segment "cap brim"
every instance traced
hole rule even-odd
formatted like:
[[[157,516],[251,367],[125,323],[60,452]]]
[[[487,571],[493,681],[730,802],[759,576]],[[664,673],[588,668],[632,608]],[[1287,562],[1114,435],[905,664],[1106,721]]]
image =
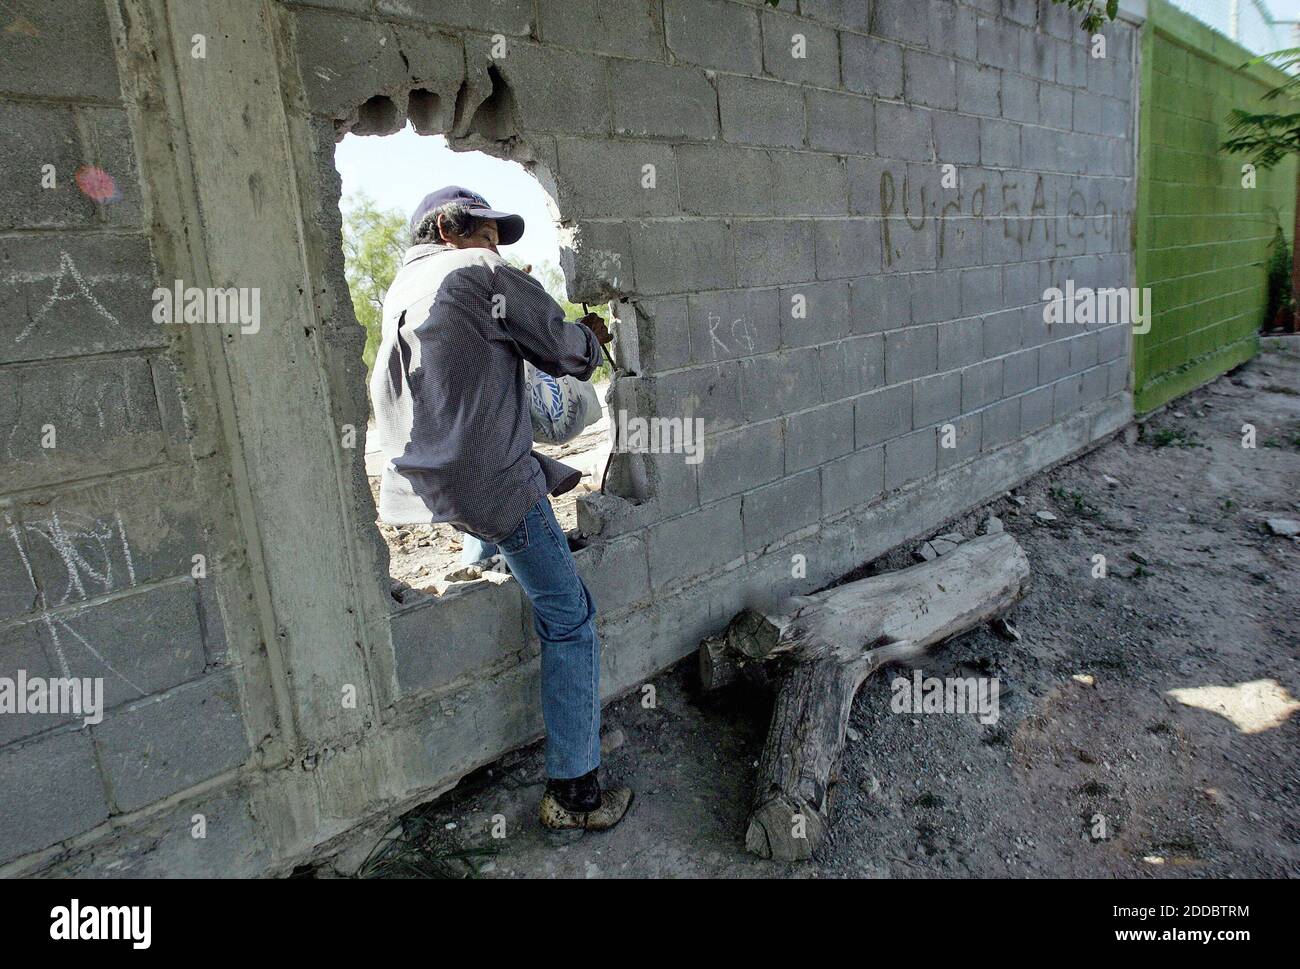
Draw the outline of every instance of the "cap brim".
[[[484,208],[471,208],[470,213],[475,217],[495,220],[498,228],[498,244],[503,245],[510,245],[518,241],[524,233],[525,223],[521,216]]]

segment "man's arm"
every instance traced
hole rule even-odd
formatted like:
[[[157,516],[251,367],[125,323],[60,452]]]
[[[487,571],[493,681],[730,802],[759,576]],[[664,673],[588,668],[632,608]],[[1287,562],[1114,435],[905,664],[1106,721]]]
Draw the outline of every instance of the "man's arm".
[[[494,272],[494,298],[494,306],[500,304],[505,330],[518,346],[524,358],[543,371],[554,376],[570,375],[586,380],[602,359],[601,343],[611,339],[601,319],[593,314],[595,324],[584,318],[584,326],[567,323],[562,309],[534,277],[505,264]]]

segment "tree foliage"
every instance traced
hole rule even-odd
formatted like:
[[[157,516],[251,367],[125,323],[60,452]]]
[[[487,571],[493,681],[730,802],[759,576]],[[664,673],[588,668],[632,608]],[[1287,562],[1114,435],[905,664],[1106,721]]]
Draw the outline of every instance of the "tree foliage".
[[[1267,170],[1274,167],[1289,156],[1300,151],[1300,112],[1254,112],[1234,108],[1229,115],[1229,136],[1221,146],[1227,152],[1248,155],[1256,167]],[[1272,102],[1284,98],[1293,98],[1300,93],[1300,48],[1288,48],[1261,55],[1242,65],[1243,69],[1255,64],[1268,63],[1291,75],[1285,82],[1265,93],[1262,100]]]

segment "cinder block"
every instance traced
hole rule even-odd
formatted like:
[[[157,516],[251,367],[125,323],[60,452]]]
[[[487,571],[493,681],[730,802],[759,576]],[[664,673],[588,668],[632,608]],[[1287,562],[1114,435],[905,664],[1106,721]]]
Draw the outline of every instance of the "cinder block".
[[[928,45],[931,50],[967,60],[974,61],[976,56],[976,14],[974,10],[943,0],[928,0]]]
[[[390,621],[399,696],[408,696],[449,686],[491,666],[523,659],[525,645],[521,589],[515,581],[498,582],[484,581],[454,585],[438,599],[395,613]]]
[[[924,46],[928,41],[929,23],[924,11],[918,12],[916,0],[876,0],[873,4],[873,14],[871,28],[872,33],[916,46]]]
[[[0,103],[0,151],[11,171],[23,173],[23,177],[5,179],[0,185],[0,229],[90,226],[96,221],[97,205],[78,188],[75,175],[84,160],[73,109],[65,105],[5,103]],[[44,187],[43,171],[52,165],[56,184],[54,188]],[[123,173],[108,169],[110,175],[121,178]]]
[[[997,69],[976,64],[958,63],[957,68],[958,109],[963,113],[995,117],[1001,115],[1001,101],[1000,97],[1001,75]]]
[[[828,402],[860,395],[879,388],[884,384],[884,338],[879,334],[854,337],[823,345],[819,348],[820,358],[820,381],[823,399]]]
[[[881,233],[879,220],[864,218],[818,219],[815,224],[817,278],[825,280],[864,276],[879,272],[881,268]]]
[[[0,749],[0,789],[5,790],[5,809],[0,812],[0,864],[91,829],[108,818],[109,810],[88,732],[84,730],[67,730],[47,735],[30,743]]]
[[[1099,335],[1094,331],[1079,334],[1068,341],[1070,348],[1070,358],[1069,367],[1072,372],[1079,373],[1098,364],[1098,357]]]
[[[787,474],[818,466],[854,450],[854,418],[855,408],[853,400],[845,400],[785,417],[786,461],[785,470]]]
[[[1082,398],[1082,379],[1080,375],[1072,374],[1052,384],[1053,396],[1052,413],[1054,421],[1062,421],[1079,410],[1083,403]]]
[[[679,182],[676,157],[669,146],[654,143],[616,142],[603,139],[558,138],[556,142],[559,168],[559,204],[566,217],[651,216],[675,215],[679,212],[677,189]]]
[[[925,376],[935,372],[937,368],[937,325],[925,324],[885,333],[885,368],[887,381],[892,384]]]
[[[982,318],[971,318],[939,323],[937,331],[937,369],[943,371],[965,367],[981,360],[983,356],[982,332],[983,328]]]
[[[882,247],[885,271],[902,273],[934,270],[937,266],[937,238],[933,219],[923,218],[918,226],[910,218],[882,218]]]
[[[607,541],[596,541],[573,554],[578,570],[596,605],[599,614],[611,613],[647,600],[650,594],[647,547],[643,535],[627,535]]]
[[[1054,383],[1069,373],[1069,345],[1067,341],[1059,340],[1039,347],[1039,381],[1043,384]]]
[[[937,428],[937,467],[940,472],[970,460],[980,454],[982,431],[982,412],[975,412],[946,422]]]
[[[579,220],[574,223],[575,238],[571,245],[561,249],[561,262],[568,280],[569,298],[591,302],[613,299],[634,288],[634,272],[629,223],[618,221]],[[639,288],[643,294],[650,295],[648,288]],[[652,273],[661,267],[651,266]]]
[[[1064,86],[1077,87],[1087,86],[1088,38],[1081,33],[1074,41],[1055,45],[1056,49],[1055,58],[1056,82]]]
[[[741,517],[741,498],[735,497],[708,505],[686,515],[651,526],[648,531],[648,541],[651,584],[653,589],[660,589],[701,574],[713,571],[740,557],[744,551]]]
[[[1056,59],[1058,46],[1055,40],[1044,34],[1039,34],[1032,31],[1020,31],[1019,35],[1020,53],[1020,71],[1024,74],[1041,80],[1052,81],[1056,75]]]
[[[28,562],[50,605],[61,605],[98,595],[125,590],[139,584],[191,573],[194,555],[210,553],[203,540],[191,469],[173,466],[125,477],[117,477],[66,492],[25,510],[21,526]],[[0,533],[12,549],[12,535]]]
[[[680,60],[735,73],[759,74],[762,66],[762,42],[757,11],[719,0],[664,0],[664,21],[668,49]]]
[[[838,87],[840,83],[840,56],[837,33],[833,29],[779,12],[769,10],[762,15],[763,65],[767,73],[786,80],[829,87]]]
[[[851,312],[853,319],[853,330],[857,333],[868,333],[881,332],[905,326],[911,322],[911,283],[908,276],[896,274],[857,278],[850,281]]]
[[[1002,395],[1008,397],[1019,394],[1031,389],[1039,384],[1038,367],[1038,349],[1034,348],[1012,353],[1004,359]]]
[[[706,441],[705,456],[698,468],[700,499],[706,503],[751,489],[778,479],[785,473],[783,421],[770,420],[710,438]]]
[[[486,4],[480,0],[376,0],[376,9],[380,16],[422,24],[434,23],[457,27],[465,27],[493,34],[529,35],[533,28],[533,3],[529,0],[490,0]]]
[[[981,120],[981,163],[986,166],[1004,168],[1015,168],[1021,165],[1021,157],[1020,126],[1009,122],[986,118]]]
[[[42,678],[62,677],[64,673],[54,660],[49,647],[49,633],[47,624],[38,620],[0,628],[0,676],[16,684],[21,676],[29,682]],[[67,712],[39,713],[9,709],[0,718],[0,748],[21,739],[75,721],[79,726],[83,719]]]
[[[998,399],[1002,391],[1003,377],[1003,364],[1001,358],[982,362],[962,370],[962,411],[969,412],[984,407]]]
[[[820,402],[821,394],[818,384],[819,353],[814,346],[744,359],[741,364],[744,404],[744,418],[747,423],[766,420],[809,407]]]
[[[848,299],[848,284],[842,280],[829,282],[805,283],[781,288],[779,299],[782,333],[782,346],[787,347],[798,347],[814,345],[842,338],[851,334],[852,328]]]
[[[932,117],[936,158],[940,165],[948,164],[961,165],[978,163],[980,159],[980,122],[978,118],[967,115],[936,111]]]
[[[937,437],[934,428],[928,428],[885,442],[885,490],[889,491],[934,474],[937,466]]]
[[[30,558],[23,523],[11,513],[0,514],[0,620],[28,613],[37,607],[38,595],[29,563]]]
[[[920,378],[914,382],[913,397],[913,427],[920,429],[956,416],[961,412],[961,374],[957,371]]]
[[[115,808],[123,812],[138,809],[243,764],[250,751],[240,711],[239,693],[233,674],[212,675],[156,699],[146,700],[111,716],[91,729],[98,756]],[[342,702],[339,696],[321,702]]]
[[[614,99],[613,120],[616,133],[635,136],[703,140],[717,137],[719,131],[717,94],[702,70],[691,67],[615,59],[608,62],[610,91],[637,92],[635,97],[622,96]]]
[[[734,257],[729,225],[722,220],[702,219],[691,222],[688,232],[680,221],[656,221],[633,224],[631,231],[632,247],[637,289],[645,294],[686,293],[698,290],[732,288],[735,283]]]
[[[659,5],[646,6],[601,0],[537,0],[541,39],[546,43],[594,50],[615,55],[662,60],[664,53],[663,26]]]
[[[787,283],[812,279],[815,275],[815,246],[813,222],[805,220],[762,219],[758,220],[739,220],[733,223],[733,233],[737,281],[740,286],[752,286]]]
[[[298,10],[293,14],[295,47],[306,97],[312,112],[336,118],[346,118],[370,97],[390,90],[395,79],[405,78],[406,72],[394,27],[389,24],[336,15],[316,10]],[[463,56],[458,51],[457,59],[463,66]]]
[[[880,101],[875,110],[875,139],[881,155],[886,157],[912,161],[931,161],[934,157],[932,127],[929,109]]]
[[[984,317],[983,326],[983,353],[985,357],[993,357],[1010,353],[1020,348],[1024,313],[1023,307],[991,313]]]
[[[166,346],[168,336],[152,318],[154,307],[151,297],[155,284],[148,239],[135,235],[114,236],[110,245],[88,237],[46,235],[16,236],[0,240],[0,262],[5,268],[7,283],[0,291],[0,363],[42,360],[50,358]]]
[[[1081,375],[1081,388],[1080,395],[1081,405],[1087,405],[1101,400],[1108,395],[1108,368],[1103,364],[1086,370]]]
[[[1027,434],[1048,426],[1052,421],[1054,394],[1054,389],[1052,385],[1036,388],[1036,389],[1022,396],[1022,432]]]
[[[868,94],[878,98],[901,98],[903,94],[903,48],[883,40],[854,33],[843,32],[840,36],[841,50],[841,67],[844,88],[857,93]]]
[[[701,366],[646,378],[646,393],[652,408],[648,413],[656,416],[704,419],[705,433],[714,434],[742,423],[741,372],[737,362],[718,366]]]
[[[977,53],[977,60],[981,63],[1009,71],[1019,71],[1019,40],[1020,28],[995,18],[978,17],[976,25]]]
[[[716,145],[681,145],[676,148],[682,211],[697,215],[767,215],[774,211],[774,179],[770,155],[762,149],[724,147]]]
[[[778,291],[774,289],[750,289],[709,292],[691,295],[688,300],[693,363],[705,363],[769,352],[777,349],[781,342],[781,323],[778,316]]]
[[[912,324],[919,324],[950,320],[961,315],[961,293],[962,285],[959,271],[949,271],[911,275],[911,297],[910,320]]]
[[[849,207],[852,214],[879,217],[887,201],[897,207],[897,186],[899,179],[895,174],[895,169],[905,172],[905,167],[898,162],[872,157],[848,156],[845,160],[845,165],[849,191]]]
[[[1003,118],[1009,121],[1031,124],[1038,124],[1040,116],[1039,83],[1020,75],[1007,74],[1003,79],[1001,105]]]
[[[1051,84],[1042,84],[1039,88],[1040,123],[1056,128],[1071,129],[1073,124],[1073,91]]]
[[[982,414],[982,450],[989,451],[1014,440],[1020,436],[1021,397],[1013,397],[1008,399],[999,401],[984,410]]]
[[[961,272],[961,310],[963,316],[972,316],[997,310],[1005,305],[1002,290],[1002,271],[1000,267],[986,267],[977,269],[969,269]],[[1019,338],[1019,332],[1017,327],[1017,342]]]
[[[874,151],[874,102],[870,97],[809,88],[805,91],[808,143],[810,147],[832,152],[850,154],[869,154]]]
[[[792,532],[817,522],[821,517],[821,489],[819,471],[813,469],[744,494],[742,511],[745,549],[757,550]]]
[[[636,301],[635,309],[641,373],[648,374],[683,366],[691,360],[687,298],[681,296]]]
[[[830,216],[848,214],[848,193],[845,167],[840,158],[822,153],[773,151],[772,156],[775,175],[775,205],[777,213],[785,215],[810,216]]]
[[[951,59],[908,47],[904,54],[905,97],[908,101],[936,108],[955,110],[957,106],[956,73],[955,63]]]
[[[855,446],[860,450],[902,435],[912,429],[913,403],[913,383],[908,383],[882,389],[855,399]]]
[[[97,0],[69,0],[56,4],[35,0],[17,0],[7,4],[5,14],[4,55],[0,59],[0,91],[46,98],[68,98],[117,102],[121,95],[113,43],[105,6]]]
[[[1117,324],[1099,330],[1098,357],[1101,362],[1108,362],[1125,355],[1129,346],[1129,328],[1124,324]]]
[[[869,0],[803,0],[799,5],[799,11],[802,16],[814,18],[835,25],[865,31],[870,28],[870,9]]]
[[[721,75],[716,79],[723,139],[730,142],[771,147],[801,148],[805,140],[804,95],[798,85],[731,75]]]
[[[824,516],[831,517],[874,500],[883,492],[884,480],[884,448],[879,446],[854,452],[821,467],[822,509]]]
[[[7,429],[6,489],[29,488],[83,476],[88,466],[102,473],[156,463],[165,456],[166,449],[148,361],[140,357],[119,356],[60,364],[0,369],[0,427]],[[55,443],[53,447],[42,447],[42,441]]]

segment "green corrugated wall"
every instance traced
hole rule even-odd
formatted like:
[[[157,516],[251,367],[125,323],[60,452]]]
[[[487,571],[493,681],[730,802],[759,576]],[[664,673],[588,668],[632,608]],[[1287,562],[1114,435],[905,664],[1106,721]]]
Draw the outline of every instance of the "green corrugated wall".
[[[1295,158],[1268,172],[1259,171],[1255,189],[1242,187],[1242,166],[1249,159],[1220,152],[1230,109],[1271,110],[1260,97],[1286,77],[1267,66],[1240,68],[1253,55],[1163,0],[1151,0],[1143,36],[1136,267],[1138,286],[1151,287],[1152,327],[1148,334],[1134,336],[1135,410],[1140,413],[1152,410],[1255,355],[1266,300],[1265,263],[1277,225],[1291,238],[1296,194]]]

